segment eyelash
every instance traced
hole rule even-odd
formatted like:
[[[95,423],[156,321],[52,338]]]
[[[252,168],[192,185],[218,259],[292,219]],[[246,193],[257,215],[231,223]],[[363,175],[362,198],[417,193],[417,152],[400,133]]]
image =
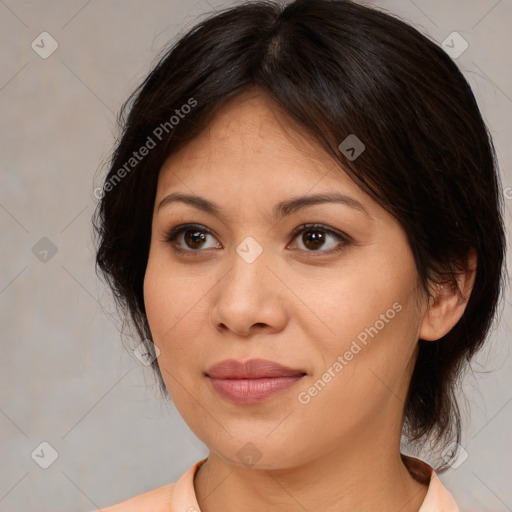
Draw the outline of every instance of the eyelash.
[[[314,231],[332,235],[341,241],[336,248],[325,251],[320,249],[316,251],[299,249],[299,251],[309,253],[308,256],[313,254],[330,255],[342,251],[351,241],[350,237],[342,232],[336,231],[321,224],[314,223],[312,224],[305,224],[298,227],[291,235],[293,240],[299,235],[308,231]],[[172,228],[165,234],[164,241],[172,246],[174,251],[181,254],[185,254],[195,257],[209,249],[200,249],[196,250],[190,249],[183,249],[178,247],[175,241],[178,236],[187,231],[199,231],[204,234],[213,235],[212,231],[204,226],[197,224],[184,224]]]

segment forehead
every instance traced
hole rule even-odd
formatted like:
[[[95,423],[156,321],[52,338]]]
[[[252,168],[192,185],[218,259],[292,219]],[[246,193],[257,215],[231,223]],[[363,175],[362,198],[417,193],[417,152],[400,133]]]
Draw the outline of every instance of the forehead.
[[[304,183],[321,180],[334,181],[348,184],[353,182],[341,169],[338,164],[301,125],[283,111],[270,97],[259,91],[253,89],[229,100],[220,107],[211,121],[200,134],[177,152],[170,155],[162,166],[159,177],[159,188],[168,188],[190,180],[208,186],[227,181],[230,184],[252,181],[264,181],[274,186],[285,181],[301,179]]]

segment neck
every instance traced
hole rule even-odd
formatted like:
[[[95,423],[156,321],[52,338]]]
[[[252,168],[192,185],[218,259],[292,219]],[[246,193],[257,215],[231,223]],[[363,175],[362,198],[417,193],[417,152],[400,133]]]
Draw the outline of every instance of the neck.
[[[399,443],[379,443],[370,447],[366,442],[363,449],[357,439],[352,439],[345,445],[329,450],[324,454],[297,466],[284,468],[258,469],[235,465],[214,454],[210,454],[207,461],[199,468],[194,483],[197,499],[201,512],[233,512],[241,510],[252,512],[264,510],[270,512],[300,512],[318,510],[325,512],[353,511],[368,512],[378,510],[382,512],[418,512],[426,494],[428,486],[415,480],[403,463],[400,456]]]

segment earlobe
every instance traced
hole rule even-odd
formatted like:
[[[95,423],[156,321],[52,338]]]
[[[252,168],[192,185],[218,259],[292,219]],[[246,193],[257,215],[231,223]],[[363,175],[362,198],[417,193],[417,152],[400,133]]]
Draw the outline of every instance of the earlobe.
[[[429,302],[420,327],[419,338],[423,340],[432,341],[438,340],[449,332],[457,323],[463,315],[473,288],[475,280],[477,264],[477,259],[476,250],[472,247],[469,252],[466,269],[457,275],[458,290],[451,282],[435,285],[433,296],[429,298]],[[459,295],[459,289],[462,296]]]

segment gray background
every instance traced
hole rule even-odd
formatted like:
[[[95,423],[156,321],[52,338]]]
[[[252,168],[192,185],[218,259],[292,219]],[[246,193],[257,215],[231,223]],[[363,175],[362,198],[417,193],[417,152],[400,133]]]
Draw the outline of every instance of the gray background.
[[[94,253],[90,219],[96,202],[92,190],[100,184],[99,166],[108,155],[116,135],[115,115],[122,102],[154,64],[157,54],[167,42],[188,29],[199,18],[230,3],[214,0],[190,2],[174,0],[72,0],[0,0],[0,65],[1,158],[0,223],[1,234],[0,303],[2,352],[0,376],[0,511],[87,511],[112,504],[172,481],[208,452],[171,405],[161,400],[151,372],[122,344],[110,296],[94,273]],[[470,44],[456,61],[472,86],[497,147],[504,187],[511,187],[512,76],[511,71],[512,0],[374,0],[373,5],[394,12],[440,43],[455,30]],[[510,432],[512,413],[512,361],[508,342],[510,310],[507,290],[506,303],[486,349],[478,357],[464,382],[471,419],[466,422],[463,445],[468,453],[467,460],[441,477],[464,511],[512,511],[512,443]],[[58,49],[45,60],[31,48],[31,42],[45,30],[58,42]],[[48,469],[42,469],[30,455],[45,440],[58,452],[58,457]],[[57,253],[36,256],[31,249],[44,236],[55,245]],[[506,218],[509,227],[512,188],[506,188]]]

